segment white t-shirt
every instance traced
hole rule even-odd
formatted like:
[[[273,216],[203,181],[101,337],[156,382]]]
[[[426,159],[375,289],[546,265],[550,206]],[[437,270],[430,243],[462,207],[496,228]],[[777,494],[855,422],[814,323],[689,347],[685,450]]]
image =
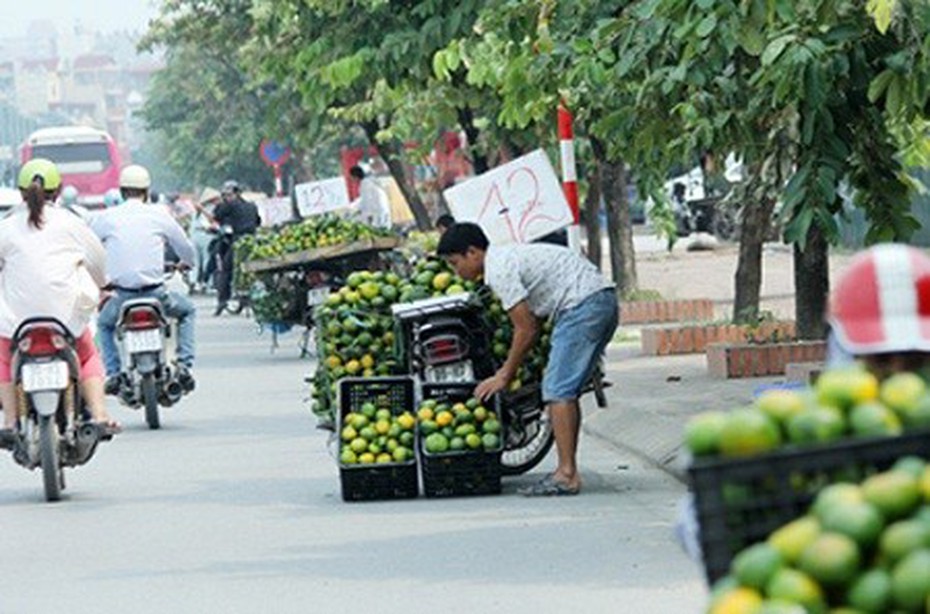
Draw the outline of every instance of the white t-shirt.
[[[40,230],[28,225],[28,210],[24,207],[0,221],[0,336],[11,338],[20,323],[30,317],[46,316],[58,319],[76,336],[82,334],[91,318],[99,296],[98,289],[105,284],[105,253],[100,242],[83,220],[68,210],[47,205],[44,210],[44,224]]]
[[[192,267],[196,251],[181,227],[161,205],[144,203],[136,199],[131,199],[116,207],[102,212],[91,219],[90,226],[104,244],[106,252],[108,278],[114,285],[124,288],[137,288],[159,284],[164,282],[165,248],[166,241],[174,249],[182,263]]]
[[[376,178],[368,176],[361,180],[359,188],[359,196],[358,213],[360,221],[370,226],[378,228],[390,228],[392,223],[390,206],[387,191],[378,182]]]
[[[485,256],[484,271],[485,281],[500,299],[505,310],[509,310],[522,300],[526,300],[532,313],[538,317],[545,318],[572,308],[593,294],[605,288],[612,287],[591,262],[568,248],[549,244],[521,244],[501,246],[489,246]]]

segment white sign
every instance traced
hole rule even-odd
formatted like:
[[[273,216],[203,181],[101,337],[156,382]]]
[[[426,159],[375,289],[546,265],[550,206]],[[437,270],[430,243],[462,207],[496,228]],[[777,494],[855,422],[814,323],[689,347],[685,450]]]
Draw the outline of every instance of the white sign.
[[[275,226],[292,221],[293,217],[292,207],[290,198],[285,197],[263,199],[257,203],[262,224],[265,227]]]
[[[301,217],[308,217],[348,207],[350,203],[346,182],[342,176],[319,181],[295,185],[295,191],[298,209]]]
[[[480,224],[492,244],[525,243],[573,224],[573,215],[556,174],[545,152],[540,149],[444,191],[444,195],[457,221],[466,221]]]

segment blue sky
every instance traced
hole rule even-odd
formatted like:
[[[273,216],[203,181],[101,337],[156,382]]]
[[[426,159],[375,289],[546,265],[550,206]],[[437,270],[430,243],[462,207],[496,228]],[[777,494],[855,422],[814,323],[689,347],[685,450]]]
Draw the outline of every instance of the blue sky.
[[[160,0],[41,0],[37,2],[25,2],[17,0],[0,0],[3,15],[0,21],[0,36],[24,36],[29,21],[50,18],[54,20],[59,28],[69,28],[79,22],[91,29],[101,30],[144,29],[149,19],[157,14],[157,7],[161,4]]]

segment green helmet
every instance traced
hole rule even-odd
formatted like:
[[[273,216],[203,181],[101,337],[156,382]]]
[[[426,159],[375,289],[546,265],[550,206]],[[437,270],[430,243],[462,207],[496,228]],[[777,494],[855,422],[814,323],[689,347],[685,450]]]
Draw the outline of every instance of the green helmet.
[[[46,191],[52,191],[58,189],[61,184],[61,176],[56,166],[52,161],[42,158],[35,158],[30,160],[23,165],[18,176],[18,187],[21,189],[28,189],[34,178],[38,176],[42,178],[44,187]]]

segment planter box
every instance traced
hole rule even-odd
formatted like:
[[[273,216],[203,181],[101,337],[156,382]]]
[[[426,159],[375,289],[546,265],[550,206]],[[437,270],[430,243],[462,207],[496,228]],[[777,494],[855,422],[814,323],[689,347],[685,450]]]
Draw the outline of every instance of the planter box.
[[[822,361],[826,358],[826,343],[822,341],[793,341],[794,342],[728,344],[724,343],[708,344],[706,351],[708,369],[711,376],[722,379],[784,375],[788,363]]]
[[[709,343],[744,343],[752,341],[761,342],[769,339],[778,340],[795,338],[795,324],[791,321],[784,322],[766,322],[754,327],[734,324],[696,324],[647,328],[641,329],[641,342],[643,355],[661,355],[703,353]]]
[[[705,321],[714,319],[714,309],[713,302],[709,299],[691,299],[689,300],[655,301],[625,301],[621,303],[620,312],[620,323],[624,325],[689,321]]]

